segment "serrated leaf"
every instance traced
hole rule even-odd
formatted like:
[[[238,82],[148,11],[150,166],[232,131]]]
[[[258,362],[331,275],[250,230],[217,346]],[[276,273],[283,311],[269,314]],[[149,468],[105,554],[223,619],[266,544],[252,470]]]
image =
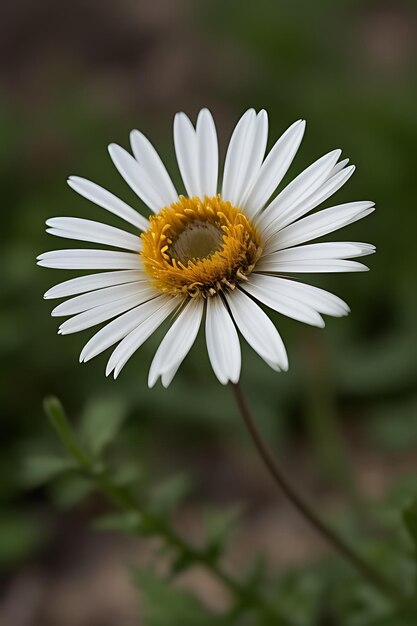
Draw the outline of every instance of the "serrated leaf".
[[[31,456],[24,462],[22,473],[22,479],[25,485],[32,488],[40,486],[50,481],[60,475],[68,471],[75,469],[76,465],[72,459],[68,458],[59,457],[51,455]]]
[[[191,593],[174,587],[166,581],[158,579],[153,573],[143,570],[135,570],[132,578],[139,588],[143,599],[146,626],[172,626],[177,624],[183,626],[229,626],[223,617],[211,614]]]
[[[88,404],[85,409],[81,419],[79,436],[82,442],[86,446],[93,456],[99,456],[104,452],[106,448],[115,438],[126,416],[126,407],[120,399],[113,397],[96,399]]]
[[[136,533],[140,527],[141,519],[140,514],[135,512],[128,512],[124,513],[113,513],[101,516],[93,522],[93,527],[96,529],[106,531],[119,531],[125,533]]]
[[[190,477],[184,474],[179,474],[165,480],[154,488],[150,500],[150,504],[153,512],[160,514],[165,514],[170,513],[173,509],[179,505],[190,492],[192,488],[192,481]]]

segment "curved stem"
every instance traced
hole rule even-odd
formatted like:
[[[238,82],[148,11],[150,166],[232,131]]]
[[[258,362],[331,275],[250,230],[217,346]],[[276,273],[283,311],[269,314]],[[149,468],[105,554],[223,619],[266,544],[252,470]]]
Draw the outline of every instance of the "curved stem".
[[[233,392],[243,419],[254,443],[261,457],[274,480],[294,506],[316,531],[337,551],[367,580],[384,594],[396,602],[404,602],[405,598],[402,593],[381,575],[337,535],[337,533],[327,526],[287,479],[279,467],[270,450],[264,441],[257,427],[253,416],[248,406],[239,383],[232,385]]]

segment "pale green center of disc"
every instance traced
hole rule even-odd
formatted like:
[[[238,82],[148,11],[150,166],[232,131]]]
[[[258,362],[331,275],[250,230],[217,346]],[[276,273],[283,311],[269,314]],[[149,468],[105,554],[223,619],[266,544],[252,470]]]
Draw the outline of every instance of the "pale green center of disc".
[[[213,254],[221,249],[223,244],[223,233],[218,227],[208,222],[197,220],[190,223],[179,235],[170,247],[168,251],[170,257],[186,265],[190,260],[195,261],[210,257]]]

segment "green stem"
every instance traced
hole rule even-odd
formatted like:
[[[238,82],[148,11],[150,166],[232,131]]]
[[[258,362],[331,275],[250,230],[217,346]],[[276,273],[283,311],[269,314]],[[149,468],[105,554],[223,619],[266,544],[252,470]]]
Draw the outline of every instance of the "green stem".
[[[67,450],[81,468],[85,469],[89,468],[91,463],[89,458],[80,447],[74,436],[73,431],[70,425],[61,402],[55,397],[47,397],[44,402],[44,409],[50,420],[53,427]]]
[[[165,540],[167,544],[176,549],[180,556],[189,561],[203,565],[223,584],[236,599],[240,607],[255,609],[273,625],[280,626],[294,626],[289,620],[280,613],[253,589],[243,583],[238,582],[225,571],[220,565],[211,558],[207,551],[199,549],[189,544],[170,526],[166,520],[146,511],[144,507],[126,487],[115,484],[107,470],[103,466],[99,466],[85,453],[76,440],[61,403],[55,398],[50,398],[45,401],[45,410],[68,453],[72,456],[78,465],[83,475],[91,479],[99,490],[119,509],[138,514],[140,518],[140,529],[147,528],[154,534]]]
[[[348,545],[329,527],[323,521],[296,490],[279,467],[269,448],[265,443],[257,427],[253,416],[249,408],[239,384],[233,384],[232,387],[239,409],[256,448],[275,482],[288,498],[294,506],[316,531],[335,549],[366,579],[381,592],[395,602],[403,603],[408,600],[403,593],[388,581]]]
[[[306,345],[305,358],[306,394],[305,418],[313,448],[313,453],[322,472],[333,485],[341,488],[348,499],[351,507],[358,512],[360,505],[360,498],[353,475],[348,462],[347,451],[336,411],[334,391],[328,356],[321,342],[317,341],[316,336],[309,332],[304,332],[304,338]]]

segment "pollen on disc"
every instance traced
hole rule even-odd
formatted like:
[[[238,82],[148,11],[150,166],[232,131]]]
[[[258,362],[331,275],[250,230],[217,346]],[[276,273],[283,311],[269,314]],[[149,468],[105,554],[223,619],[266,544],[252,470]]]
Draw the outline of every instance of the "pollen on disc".
[[[251,273],[262,252],[260,237],[256,227],[239,209],[219,196],[201,198],[196,197],[188,198],[180,196],[179,200],[150,218],[150,227],[142,236],[142,247],[141,254],[144,266],[154,285],[163,293],[175,294],[187,294],[193,297],[206,297],[214,295],[221,291],[232,290]]]

